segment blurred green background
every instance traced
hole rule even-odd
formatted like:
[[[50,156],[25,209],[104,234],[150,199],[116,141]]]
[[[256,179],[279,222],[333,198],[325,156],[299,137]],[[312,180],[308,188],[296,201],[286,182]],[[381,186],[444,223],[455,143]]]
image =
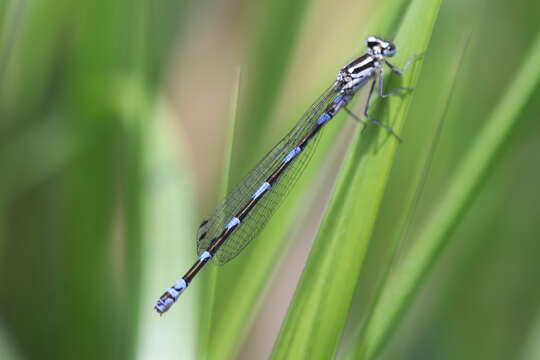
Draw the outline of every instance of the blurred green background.
[[[162,1],[137,0],[49,1],[0,0],[0,359],[268,359],[326,207],[351,135],[361,130],[356,122],[342,114],[328,128],[304,177],[258,239],[235,260],[221,269],[210,265],[169,312],[161,318],[151,310],[156,298],[195,261],[195,238],[197,223],[213,208],[227,187],[232,186],[283,136],[347,61],[364,51],[363,39],[373,33],[394,40],[399,19],[390,19],[386,10],[394,6],[398,18],[413,1],[264,0]],[[539,86],[526,99],[515,126],[507,133],[474,197],[469,198],[448,238],[399,323],[386,339],[378,359],[540,359],[540,225],[540,122]],[[338,334],[342,339],[333,351],[336,358],[355,357],[355,341],[373,310],[381,280],[405,256],[449,185],[449,181],[476,142],[490,114],[497,107],[539,36],[540,3],[531,0],[455,1],[442,1],[402,137],[360,278],[349,279],[357,285],[346,326]],[[409,212],[408,229],[396,242],[388,241],[404,210]],[[415,193],[414,176],[422,179],[416,208],[404,209],[401,199]],[[399,68],[413,52],[411,44],[397,42]],[[433,154],[432,165],[423,173],[418,161],[428,153]],[[360,140],[382,130],[370,126]],[[361,100],[353,107],[361,113]],[[441,121],[440,137],[434,137]]]

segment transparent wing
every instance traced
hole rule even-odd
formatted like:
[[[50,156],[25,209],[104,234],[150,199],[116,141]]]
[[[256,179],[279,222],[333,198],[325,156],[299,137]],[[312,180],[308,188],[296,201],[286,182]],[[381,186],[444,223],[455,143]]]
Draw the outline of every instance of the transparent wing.
[[[223,202],[200,226],[197,241],[197,247],[199,255],[208,248],[212,240],[221,234],[226,224],[251,200],[251,196],[276,168],[280,165],[287,154],[298,145],[299,141],[317,125],[316,121],[329,104],[333,101],[337,93],[333,85],[325,91],[302,117],[291,131],[273,148],[264,157],[243,179],[228,195]],[[239,254],[248,243],[255,238],[277,208],[283,198],[294,184],[304,169],[312,155],[319,138],[320,131],[303,149],[301,153],[294,159],[273,185],[271,189],[264,194],[242,222],[228,238],[213,257],[214,263],[221,265],[229,261]]]

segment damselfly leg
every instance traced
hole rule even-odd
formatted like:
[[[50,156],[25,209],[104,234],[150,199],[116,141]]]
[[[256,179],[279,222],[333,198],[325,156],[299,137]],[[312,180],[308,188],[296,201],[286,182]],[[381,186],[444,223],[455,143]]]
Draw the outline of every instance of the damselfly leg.
[[[403,68],[403,70],[400,70],[392,64],[385,58],[384,61],[385,63],[391,70],[393,72],[400,76],[403,75],[410,65],[418,58],[424,55],[424,53],[419,53],[421,54],[414,54],[410,56]]]
[[[364,116],[370,121],[378,126],[383,128],[402,142],[402,138],[394,132],[393,128],[377,120],[369,115],[369,110],[371,103],[371,98],[375,88],[375,82],[378,82],[377,90],[379,98],[383,99],[394,94],[405,91],[411,91],[414,89],[403,87],[397,88],[384,93],[384,71],[381,70],[377,72],[375,77],[371,82],[371,86],[367,98],[366,104],[364,108]],[[423,54],[413,54],[407,61],[402,71],[398,69],[385,58],[384,60],[386,65],[396,74],[402,76],[413,62]],[[352,117],[352,112],[346,108],[346,110]],[[355,120],[359,118],[354,115]]]

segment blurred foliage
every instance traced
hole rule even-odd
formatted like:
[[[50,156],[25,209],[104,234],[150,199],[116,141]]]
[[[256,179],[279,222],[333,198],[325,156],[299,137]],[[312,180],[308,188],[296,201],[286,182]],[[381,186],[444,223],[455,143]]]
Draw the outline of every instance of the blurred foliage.
[[[231,187],[291,127],[305,109],[332,80],[339,66],[363,51],[363,38],[371,33],[395,39],[399,50],[395,63],[401,64],[419,45],[406,43],[428,25],[420,13],[403,34],[399,25],[414,1],[373,2],[291,1],[94,1],[90,2],[5,0],[0,2],[0,278],[0,359],[113,359],[268,358],[327,203],[340,168],[334,164],[345,151],[351,120],[342,114],[330,124],[306,173],[261,235],[237,259],[218,270],[213,282],[198,278],[171,312],[159,319],[151,310],[156,297],[194,261],[195,224],[214,203],[223,177],[223,151],[229,133],[234,135],[229,179]],[[514,125],[504,132],[481,177],[468,173],[478,184],[451,226],[445,230],[443,245],[411,293],[399,300],[404,304],[392,326],[385,329],[376,353],[382,359],[540,359],[540,321],[538,196],[540,142],[538,68],[524,66],[537,42],[539,3],[530,0],[458,1],[443,2],[429,43],[404,125],[386,186],[376,187],[383,195],[379,210],[368,215],[375,221],[366,254],[343,261],[360,261],[361,273],[341,274],[339,280],[357,286],[336,316],[337,329],[326,329],[338,343],[323,353],[355,358],[371,326],[383,326],[376,315],[378,301],[411,257],[435,210],[446,204],[446,191],[497,113],[503,102],[517,109],[506,117]],[[361,126],[354,126],[354,143],[375,151],[376,139],[387,136],[373,125],[360,134]],[[242,65],[237,124],[228,119],[238,63]],[[295,296],[322,304],[326,293],[301,285]],[[391,98],[376,105],[382,120],[401,100]],[[308,338],[320,323],[302,324]],[[530,80],[528,88],[511,86],[517,78]],[[370,192],[369,181],[384,180],[370,172],[363,191]],[[315,254],[324,265],[333,252]],[[424,172],[427,153],[434,155],[430,167]],[[440,141],[432,142],[440,123]],[[393,77],[388,86],[401,85]],[[328,238],[322,230],[318,242]]]

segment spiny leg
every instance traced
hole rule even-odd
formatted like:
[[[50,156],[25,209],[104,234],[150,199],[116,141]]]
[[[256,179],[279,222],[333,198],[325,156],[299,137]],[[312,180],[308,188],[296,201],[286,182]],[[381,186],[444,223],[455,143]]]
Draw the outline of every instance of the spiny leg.
[[[353,118],[357,121],[363,123],[364,125],[365,121],[358,116],[348,108],[346,107],[344,107],[345,111]]]
[[[362,119],[353,112],[346,106],[344,108],[347,113],[353,118],[359,122],[364,123],[365,123],[363,119]],[[369,89],[366,105],[366,107],[369,107],[370,101],[374,90],[375,82],[376,81],[372,81],[371,83],[370,90]],[[369,118],[364,110],[364,112],[365,114],[368,119],[370,119]],[[364,128],[363,132],[365,130],[365,126]]]
[[[423,56],[423,52],[419,54],[414,54],[410,56],[402,70],[400,70],[392,64],[385,58],[384,60],[386,64],[391,70],[393,72],[399,75],[403,75],[410,65],[414,62],[417,57]]]
[[[347,113],[353,118],[359,122],[364,123],[365,125],[365,121],[358,116],[353,112],[346,106],[344,108]],[[372,81],[371,84],[370,91],[369,89],[366,106],[368,107],[370,103],[371,97],[374,90],[375,82],[376,81]],[[364,126],[362,130],[362,134],[366,129],[367,128],[364,124]],[[369,116],[365,116],[368,118],[369,120]]]
[[[423,54],[415,54],[410,57],[409,58],[406,63],[402,70],[400,70],[392,64],[384,57],[385,64],[389,67],[391,71],[398,75],[402,76],[413,62],[415,61],[415,59],[423,55]],[[387,93],[383,93],[383,83],[384,73],[385,72],[381,71],[378,76],[379,78],[378,93],[381,98],[384,98],[396,93],[407,90],[414,90],[411,88],[407,88],[403,87],[397,88],[392,90]]]
[[[402,142],[401,137],[394,132],[392,128],[369,116],[369,111],[371,100],[372,95],[374,91],[376,79],[373,79],[368,95],[365,107],[364,108],[364,116],[370,121],[378,126],[383,128],[386,130],[398,139],[398,141]],[[346,107],[344,107],[348,114],[358,121],[362,121],[360,118]]]
[[[391,90],[389,92],[385,93],[383,92],[384,86],[383,88],[384,78],[384,71],[380,71],[377,76],[378,78],[378,94],[380,98],[385,98],[389,96],[400,92],[403,91],[409,90],[413,90],[412,88],[408,88],[402,87]]]

